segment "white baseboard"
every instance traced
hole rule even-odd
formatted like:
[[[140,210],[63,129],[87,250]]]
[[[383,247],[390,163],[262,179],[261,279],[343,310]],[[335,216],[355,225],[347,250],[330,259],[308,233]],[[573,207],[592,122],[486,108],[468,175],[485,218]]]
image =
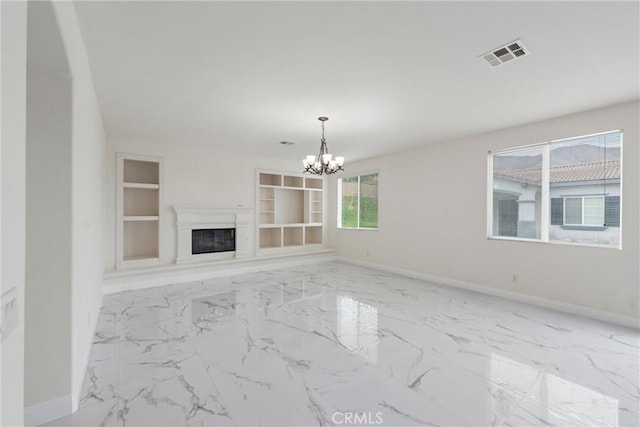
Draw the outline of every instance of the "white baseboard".
[[[640,320],[635,318],[616,314],[592,308],[520,293],[505,290],[492,287],[424,273],[389,266],[345,257],[335,257],[338,261],[351,264],[379,270],[425,281],[451,286],[476,292],[500,297],[511,300],[517,301],[563,312],[577,315],[631,328],[640,329]]]
[[[57,419],[70,414],[72,406],[71,401],[71,395],[66,395],[38,404],[28,407],[26,407],[24,412],[25,426],[37,426]]]
[[[324,249],[305,253],[292,253],[284,255],[263,256],[241,259],[194,264],[168,265],[159,267],[131,270],[120,270],[107,273],[104,276],[103,294],[109,294],[185,282],[201,280],[218,277],[269,270],[304,264],[327,262],[335,260],[335,251],[331,249]]]

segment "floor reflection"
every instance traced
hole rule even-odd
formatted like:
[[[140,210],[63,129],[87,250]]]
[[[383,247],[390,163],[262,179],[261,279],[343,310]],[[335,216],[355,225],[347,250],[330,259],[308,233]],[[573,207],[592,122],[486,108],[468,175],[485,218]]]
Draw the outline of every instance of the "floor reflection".
[[[378,343],[378,309],[372,306],[358,301],[346,295],[338,295],[336,299],[337,305],[337,335],[338,339],[345,347],[364,358],[370,362],[376,364],[378,360],[377,341]]]
[[[544,420],[561,416],[571,419],[580,424],[589,424],[594,423],[599,425],[618,426],[618,400],[576,383],[549,373],[543,373],[539,382],[535,384],[531,392],[540,403],[538,416]]]
[[[592,389],[545,371],[540,371],[533,367],[496,353],[491,353],[491,377],[493,382],[511,385],[517,387],[529,383],[538,376],[525,398],[533,415],[540,420],[550,421],[556,419],[568,420],[577,425],[587,425],[592,424],[614,426],[618,425],[618,417],[619,403],[617,399]]]
[[[540,374],[539,370],[529,365],[520,362],[500,354],[491,352],[490,370],[491,369],[490,375],[492,382],[499,384],[514,390],[525,391],[530,387]]]

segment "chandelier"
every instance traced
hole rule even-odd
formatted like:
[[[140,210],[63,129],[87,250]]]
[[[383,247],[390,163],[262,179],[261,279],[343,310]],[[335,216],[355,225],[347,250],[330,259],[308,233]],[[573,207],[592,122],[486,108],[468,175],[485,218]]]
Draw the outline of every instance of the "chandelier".
[[[307,172],[318,175],[326,174],[329,175],[345,169],[342,168],[344,162],[344,157],[336,157],[332,160],[332,155],[328,151],[324,134],[324,122],[329,119],[326,117],[320,117],[317,119],[321,121],[322,133],[320,152],[317,156],[312,155],[308,155],[303,161],[304,172]]]

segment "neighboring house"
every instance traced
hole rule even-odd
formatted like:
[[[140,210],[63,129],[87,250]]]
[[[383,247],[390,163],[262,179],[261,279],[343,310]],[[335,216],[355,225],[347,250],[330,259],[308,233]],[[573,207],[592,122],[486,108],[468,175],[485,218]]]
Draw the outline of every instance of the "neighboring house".
[[[620,242],[620,188],[621,164],[620,160],[605,161],[550,166],[549,171],[551,210],[549,240],[600,244],[617,246]],[[537,238],[540,234],[541,167],[525,169],[494,171],[493,190],[493,227],[495,235],[531,238]]]

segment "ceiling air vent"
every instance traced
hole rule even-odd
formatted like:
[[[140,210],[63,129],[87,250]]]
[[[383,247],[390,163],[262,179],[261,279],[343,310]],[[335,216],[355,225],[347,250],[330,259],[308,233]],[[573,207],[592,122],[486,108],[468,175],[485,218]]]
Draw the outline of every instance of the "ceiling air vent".
[[[505,45],[494,49],[479,56],[488,62],[492,67],[496,67],[510,61],[526,55],[529,53],[520,40],[516,40]]]

